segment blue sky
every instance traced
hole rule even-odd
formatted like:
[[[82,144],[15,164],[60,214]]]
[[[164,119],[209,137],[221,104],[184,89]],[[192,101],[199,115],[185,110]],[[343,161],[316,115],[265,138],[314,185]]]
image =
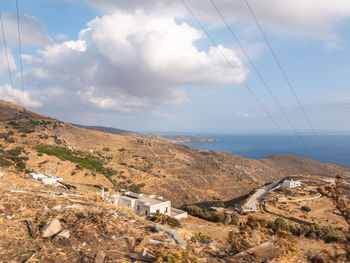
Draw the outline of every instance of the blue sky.
[[[91,125],[103,125],[138,131],[271,131],[276,132],[276,128],[242,84],[222,57],[224,53],[270,114],[283,130],[290,131],[290,126],[238,47],[208,0],[189,0],[185,1],[220,47],[215,47],[179,1],[103,0],[19,0],[23,53],[25,94],[21,91],[15,16],[16,6],[14,0],[4,0],[0,3],[13,78],[16,103],[36,111],[65,121]],[[349,32],[350,2],[343,0],[330,1],[322,0],[298,1],[286,0],[282,1],[270,0],[265,1],[249,0],[249,1],[283,66],[314,127],[321,133],[328,131],[348,132],[350,128],[348,118],[350,111],[349,78],[350,68]],[[297,130],[304,132],[310,129],[259,32],[243,0],[214,0],[273,92]],[[12,101],[12,95],[1,36],[0,53],[0,98]]]

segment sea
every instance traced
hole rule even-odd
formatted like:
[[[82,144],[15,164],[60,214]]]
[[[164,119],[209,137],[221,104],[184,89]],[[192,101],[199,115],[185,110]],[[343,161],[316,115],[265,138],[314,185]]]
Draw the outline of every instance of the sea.
[[[197,133],[193,135],[214,139],[216,141],[180,143],[182,144],[201,149],[223,152],[230,153],[246,158],[259,159],[273,155],[288,154],[308,158],[325,163],[335,163],[350,167],[350,135],[341,135],[337,134],[327,135],[320,135],[318,136],[320,143],[313,135],[289,136],[284,136],[273,134],[226,134],[204,133]]]

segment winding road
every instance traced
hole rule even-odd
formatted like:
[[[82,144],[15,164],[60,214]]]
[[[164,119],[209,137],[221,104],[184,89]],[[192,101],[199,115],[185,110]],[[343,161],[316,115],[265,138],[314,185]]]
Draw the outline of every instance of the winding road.
[[[279,182],[276,182],[269,184],[260,189],[252,195],[248,201],[242,208],[243,212],[257,212],[257,204],[263,197],[265,195],[272,189],[279,186]]]

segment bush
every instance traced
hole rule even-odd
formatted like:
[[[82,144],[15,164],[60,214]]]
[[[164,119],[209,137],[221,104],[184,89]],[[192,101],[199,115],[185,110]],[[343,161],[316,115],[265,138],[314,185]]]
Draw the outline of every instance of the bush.
[[[21,147],[17,147],[14,149],[8,150],[7,153],[8,154],[12,156],[19,156],[23,150],[23,148]]]
[[[8,167],[12,165],[14,164],[10,161],[8,160],[7,160],[0,156],[0,167]]]
[[[311,208],[307,206],[303,206],[302,205],[301,210],[305,212],[310,212],[311,210]]]
[[[102,149],[104,150],[103,151],[109,152],[110,150],[110,148],[106,147]]]
[[[215,222],[223,222],[225,219],[225,214],[223,213],[219,213],[205,209],[200,209],[202,208],[193,205],[189,205],[184,207],[184,210],[188,212],[190,215],[204,219],[208,221]]]
[[[234,226],[238,226],[239,225],[240,217],[238,213],[234,212],[231,216],[231,224],[236,225]]]
[[[211,243],[212,239],[208,235],[204,234],[201,232],[198,233],[191,237],[191,241],[198,241],[198,242],[207,244]]]
[[[147,218],[151,221],[162,224],[166,224],[172,227],[181,227],[181,225],[180,221],[165,214],[161,214],[158,212],[155,214],[151,215],[151,216]]]

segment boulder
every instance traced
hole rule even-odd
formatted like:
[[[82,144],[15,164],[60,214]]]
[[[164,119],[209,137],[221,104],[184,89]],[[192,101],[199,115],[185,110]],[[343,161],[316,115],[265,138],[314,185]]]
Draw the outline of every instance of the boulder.
[[[105,260],[105,253],[103,251],[99,251],[96,255],[94,262],[97,263],[103,263]]]
[[[183,240],[179,234],[179,233],[172,229],[171,229],[159,224],[155,224],[153,227],[153,229],[156,233],[157,232],[163,231],[164,232],[171,238],[175,241],[175,243],[182,245],[185,247],[188,245],[183,241]]]
[[[56,237],[60,238],[64,238],[68,239],[70,237],[70,233],[69,230],[66,229],[64,230],[59,233],[58,233]]]
[[[61,229],[61,225],[58,219],[53,219],[41,229],[41,236],[45,238],[51,237],[52,236],[58,233]]]

